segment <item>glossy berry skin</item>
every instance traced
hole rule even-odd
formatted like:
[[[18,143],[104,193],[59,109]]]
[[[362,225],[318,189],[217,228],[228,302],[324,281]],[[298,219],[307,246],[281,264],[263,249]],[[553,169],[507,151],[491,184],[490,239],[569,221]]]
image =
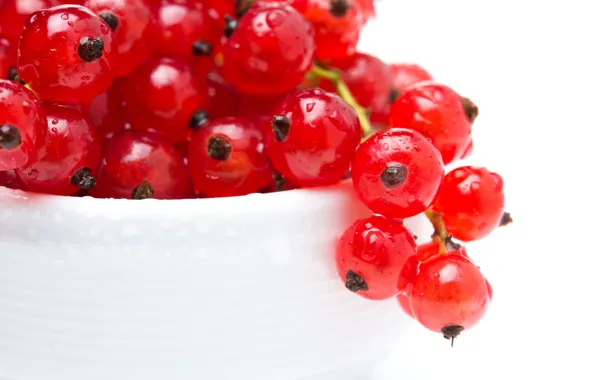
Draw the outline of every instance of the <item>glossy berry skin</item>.
[[[111,63],[112,33],[109,27],[103,20],[84,7],[73,5],[63,5],[33,13],[26,23],[19,47],[18,67],[20,76],[39,96],[42,100],[50,102],[86,104],[93,98],[109,88],[113,79]]]
[[[149,57],[152,52],[152,45],[155,34],[155,25],[150,7],[145,0],[87,0],[85,6],[104,19],[110,20],[115,28],[112,28],[113,40],[113,50],[111,53],[111,62],[114,77],[118,77],[127,75],[140,63]]]
[[[40,151],[38,160],[25,168],[17,169],[16,173],[29,191],[48,194],[61,195],[71,195],[83,188],[88,191],[94,185],[92,178],[86,178],[80,186],[75,176],[81,169],[85,169],[91,177],[95,174],[99,164],[101,145],[95,128],[86,114],[77,107],[44,103],[42,107],[47,120],[47,131],[44,145]]]
[[[263,134],[250,120],[234,117],[217,119],[198,129],[193,135],[189,146],[188,165],[191,177],[196,191],[208,197],[219,197],[236,196],[250,194],[272,185],[273,181],[273,172],[266,154]]]
[[[38,158],[38,151],[43,145],[46,134],[46,120],[43,114],[40,103],[33,93],[16,82],[2,79],[0,83],[0,171],[4,171],[22,167],[30,164]]]
[[[0,37],[0,79],[13,79],[8,76],[12,75],[10,74],[11,68],[16,68],[16,54],[15,50],[7,39]]]
[[[405,228],[401,222],[375,215],[368,218],[358,220],[344,232],[338,243],[335,257],[337,272],[348,289],[365,298],[375,300],[381,300],[396,296],[398,292],[398,278],[408,258],[416,254],[416,244],[410,232]]]
[[[123,78],[118,78],[113,83],[109,90],[96,97],[91,101],[87,109],[92,122],[96,126],[97,131],[101,138],[109,138],[125,129],[127,121],[127,117],[124,97],[127,81]]]
[[[404,92],[410,87],[421,82],[429,81],[433,80],[432,76],[423,68],[419,65],[406,63],[397,63],[389,65],[389,66],[393,88],[399,92],[400,94]]]
[[[0,3],[0,34],[6,38],[12,43],[17,44],[23,30],[23,26],[31,13],[57,5],[58,1],[50,0],[2,0]]]
[[[501,176],[482,167],[465,166],[453,170],[446,175],[437,198],[432,209],[441,213],[444,222],[449,232],[455,238],[462,241],[471,241],[480,239],[488,235],[499,226],[504,210],[505,198],[503,188],[503,180]]]
[[[474,326],[485,314],[491,299],[488,282],[477,266],[468,259],[458,254],[437,255],[420,265],[420,269],[415,281],[410,298],[411,311],[416,319],[429,330],[437,332],[443,332],[446,338],[450,338],[443,329],[450,326],[459,326],[465,330]]]
[[[272,127],[268,132],[268,151],[274,167],[286,178],[302,186],[321,186],[338,182],[348,170],[356,148],[361,140],[360,123],[354,110],[335,94],[327,93],[319,89],[309,89],[296,92],[288,96],[276,109]]]
[[[239,21],[238,26],[222,49],[223,65],[219,68],[223,78],[241,92],[253,94],[277,94],[290,91],[299,85],[312,64],[315,47],[313,30],[311,24],[301,15],[291,7],[282,3],[259,3],[254,4]]]
[[[19,190],[26,190],[25,186],[16,174],[14,170],[10,170],[6,171],[0,171],[0,187],[5,187],[10,189]]]
[[[435,147],[440,151],[445,165],[450,163],[462,157],[471,138],[471,124],[464,110],[460,96],[452,89],[444,85],[433,83],[427,83],[414,86],[402,94],[391,106],[390,125],[395,128],[405,128],[414,130],[429,138]]]
[[[340,60],[336,60],[331,63],[332,66],[342,71],[342,76],[346,84],[360,105],[365,108],[370,110],[371,114],[371,121],[376,122],[386,122],[389,114],[390,105],[391,83],[391,74],[387,65],[376,57],[362,53],[356,53],[348,58]],[[321,81],[320,87],[328,91],[334,91],[335,87],[330,81]]]
[[[399,218],[406,218],[414,216],[426,210],[433,202],[441,184],[444,172],[440,154],[426,138],[416,131],[394,128],[378,132],[358,147],[352,163],[352,175],[354,187],[360,198],[373,212],[382,214],[388,217]]]
[[[237,115],[238,108],[241,100],[241,95],[216,72],[212,72],[207,75],[206,80],[208,99],[208,103],[206,110],[209,118],[213,120],[219,118],[235,115]]]
[[[189,65],[181,60],[169,58],[154,57],[138,67],[128,78],[125,100],[132,129],[160,133],[176,143],[185,141],[191,132],[190,124],[194,114],[201,109],[205,109],[209,103],[206,85],[198,82]]]
[[[174,145],[166,139],[157,135],[133,131],[126,131],[104,142],[101,161],[97,177],[97,186],[90,191],[92,196],[102,198],[132,198],[133,191],[147,181],[154,193],[153,197],[159,199],[183,199],[192,197],[191,185],[187,170],[182,157]]]

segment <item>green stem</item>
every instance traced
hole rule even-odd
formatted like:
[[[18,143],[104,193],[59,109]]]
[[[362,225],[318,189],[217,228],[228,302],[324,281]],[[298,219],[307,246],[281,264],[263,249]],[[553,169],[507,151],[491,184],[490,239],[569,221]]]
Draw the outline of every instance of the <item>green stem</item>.
[[[447,240],[449,237],[447,230],[442,218],[441,214],[433,211],[428,208],[425,212],[426,216],[432,224],[438,234],[439,243],[440,247],[440,253],[442,254],[447,253],[448,249],[447,248]]]
[[[325,68],[317,64],[314,64],[310,72],[317,77],[323,78],[333,82],[336,88],[338,95],[349,105],[354,109],[358,116],[360,122],[363,138],[364,140],[372,133],[372,127],[369,118],[368,111],[359,104],[344,81],[340,71],[333,69]]]

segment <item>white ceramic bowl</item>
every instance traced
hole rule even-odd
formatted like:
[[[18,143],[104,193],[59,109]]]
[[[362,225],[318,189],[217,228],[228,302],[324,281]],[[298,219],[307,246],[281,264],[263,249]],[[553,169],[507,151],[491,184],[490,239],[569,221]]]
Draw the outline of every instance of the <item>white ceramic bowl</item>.
[[[126,380],[247,379],[270,380],[319,379],[361,379],[399,338],[405,316],[394,300],[379,302],[367,301],[347,291],[335,273],[332,255],[337,237],[357,218],[369,215],[356,198],[350,183],[328,188],[221,199],[166,201],[151,200],[137,201],[43,196],[0,188],[0,380]],[[416,232],[416,220],[408,226]]]

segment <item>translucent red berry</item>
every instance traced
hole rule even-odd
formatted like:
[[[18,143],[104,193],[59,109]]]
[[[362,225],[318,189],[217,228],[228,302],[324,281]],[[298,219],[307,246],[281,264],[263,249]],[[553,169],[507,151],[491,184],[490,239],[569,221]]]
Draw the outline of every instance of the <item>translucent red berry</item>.
[[[25,23],[30,14],[39,10],[46,9],[58,4],[60,2],[53,0],[2,0],[0,3],[0,34],[6,38],[12,43],[17,44],[20,37]]]
[[[365,298],[379,300],[390,298],[398,294],[398,278],[408,258],[415,255],[416,251],[415,241],[410,233],[401,222],[375,215],[365,219],[358,220],[344,232],[339,241],[336,252],[336,263],[338,273],[349,290]]]
[[[347,172],[355,150],[361,139],[360,123],[354,109],[347,105],[339,96],[316,89],[310,89],[295,92],[287,97],[275,110],[271,128],[268,133],[268,149],[271,160],[277,170],[285,177],[298,184],[305,186],[319,186],[338,182]]]
[[[482,167],[465,166],[453,170],[446,175],[433,208],[436,212],[440,212],[447,229],[454,238],[464,241],[478,240],[488,235],[499,226],[504,210],[505,199],[503,189],[503,180],[501,176]]]
[[[158,135],[132,131],[126,131],[104,142],[101,161],[97,177],[97,186],[90,191],[93,197],[140,199],[150,198],[165,199],[182,199],[192,197],[192,190],[188,172],[181,155],[174,145],[166,139]]]
[[[378,58],[364,53],[357,53],[346,59],[332,61],[331,65],[336,68],[342,71],[342,77],[350,90],[360,105],[371,112],[370,119],[374,122],[386,122],[388,117],[391,101],[391,75],[388,66]],[[333,91],[335,87],[330,81],[321,81],[320,85],[324,90]]]
[[[38,158],[38,151],[43,145],[46,134],[46,121],[39,102],[33,93],[16,82],[0,79],[0,172],[29,165]]]
[[[241,99],[241,95],[216,72],[211,72],[206,77],[208,97],[208,104],[206,108],[207,113],[211,119],[215,119],[229,116],[236,115]]]
[[[110,59],[112,48],[112,33],[105,21],[84,7],[72,5],[64,5],[33,13],[26,23],[19,47],[18,69],[21,77],[39,96],[42,100],[63,103],[86,103],[109,88],[113,80]]]
[[[17,74],[16,63],[16,51],[7,39],[0,37],[0,79],[8,79],[13,80]]]
[[[88,113],[101,138],[109,138],[125,129],[127,121],[127,117],[124,96],[127,83],[125,78],[120,78],[115,80],[109,90],[94,98],[90,103],[88,107]]]
[[[193,135],[189,146],[188,165],[195,190],[208,197],[220,197],[246,195],[267,187],[273,183],[273,173],[266,154],[263,133],[251,121],[241,118],[230,117],[214,120],[199,128]]]
[[[406,63],[397,63],[389,65],[393,87],[398,93],[398,95],[404,92],[413,85],[421,82],[430,81],[434,78],[423,68],[419,65]]]
[[[167,137],[176,143],[185,141],[190,134],[193,123],[193,117],[195,113],[204,111],[209,102],[207,88],[204,82],[199,82],[188,64],[178,59],[155,57],[140,65],[128,78],[125,100],[132,129],[159,133]]]
[[[312,26],[306,19],[290,6],[280,3],[259,3],[254,4],[239,21],[237,27],[229,32],[230,36],[229,40],[222,48],[222,58],[223,62],[220,68],[223,78],[241,92],[257,94],[272,94],[288,92],[299,85],[312,64],[315,47]]]
[[[431,205],[440,187],[444,172],[440,154],[427,139],[418,132],[406,129],[393,128],[385,131],[378,132],[358,147],[352,163],[352,175],[354,187],[361,199],[373,212],[396,218],[405,218],[414,216],[422,212]]]
[[[396,101],[392,104],[391,109],[390,123],[392,127],[412,129],[419,132],[430,139],[435,147],[441,152],[443,160],[446,165],[462,157],[471,138],[471,122],[466,113],[460,96],[452,89],[444,85],[433,83],[426,83],[417,85],[402,93]]]
[[[463,331],[471,328],[484,316],[490,303],[490,295],[488,282],[477,266],[468,259],[458,254],[435,255],[421,265],[410,296],[410,307],[415,318],[429,330],[442,333],[445,338],[453,340]]]
[[[114,77],[124,76],[131,72],[136,66],[151,55],[155,36],[155,26],[149,4],[143,0],[87,0],[85,6],[104,19],[113,32],[113,50],[111,54],[111,61]]]
[[[99,164],[101,145],[97,133],[88,116],[77,107],[43,103],[43,111],[47,120],[47,129],[46,138],[36,161],[25,168],[17,169],[16,173],[29,191],[59,195],[72,195],[81,189],[88,190],[96,186],[94,175]]]

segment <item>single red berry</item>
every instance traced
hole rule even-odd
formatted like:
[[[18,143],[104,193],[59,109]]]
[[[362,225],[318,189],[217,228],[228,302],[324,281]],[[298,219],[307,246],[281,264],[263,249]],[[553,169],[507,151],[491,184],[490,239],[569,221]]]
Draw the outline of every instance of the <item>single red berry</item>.
[[[462,157],[471,137],[471,123],[462,104],[462,98],[452,89],[444,85],[433,83],[426,83],[414,86],[400,95],[391,107],[390,123],[392,127],[411,129],[419,132],[430,139],[435,147],[440,151],[445,165]]]
[[[86,8],[74,5],[63,5],[33,13],[27,21],[20,41],[18,63],[19,75],[39,96],[42,100],[63,103],[87,103],[93,98],[109,88],[113,80],[110,59],[112,47],[112,33],[106,22]]]
[[[214,120],[220,118],[236,115],[241,101],[241,96],[231,85],[224,81],[218,73],[213,72],[208,75],[206,80],[208,91],[208,104],[206,107],[206,111],[210,118]]]
[[[195,190],[208,197],[221,197],[246,195],[267,187],[273,183],[273,173],[266,154],[263,134],[250,120],[234,117],[229,117],[212,121],[201,127],[194,133],[189,144],[188,165]]]
[[[9,41],[7,39],[0,37],[0,79],[5,79],[14,80],[17,74],[16,65],[16,53]]]
[[[176,143],[185,141],[188,137],[194,124],[193,118],[195,113],[204,111],[209,102],[206,85],[198,81],[188,64],[177,59],[154,57],[139,66],[128,78],[125,100],[132,129],[159,133],[167,137]]]
[[[271,128],[268,133],[268,149],[271,160],[275,167],[283,176],[300,185],[307,186],[320,186],[338,182],[348,170],[356,148],[361,140],[360,124],[354,109],[345,103],[339,96],[315,88],[296,92],[288,96],[275,110]]]
[[[46,121],[39,102],[33,93],[16,82],[0,79],[0,171],[4,171],[22,167],[33,163],[38,157],[38,151],[43,145],[46,134]]]
[[[209,9],[203,2],[194,0],[163,0],[155,10],[157,29],[156,38],[153,42],[156,47],[157,53],[163,56],[175,57],[190,62],[200,76],[206,75],[212,68],[214,53],[223,36],[223,30],[208,13]]]
[[[97,186],[91,190],[91,196],[105,198],[112,198],[143,199],[147,198],[168,199],[183,199],[192,197],[192,190],[188,172],[181,155],[174,145],[166,139],[157,135],[134,131],[126,131],[104,142],[101,161],[97,177]]]
[[[393,87],[397,92],[396,98],[402,93],[408,90],[412,85],[427,81],[432,81],[433,79],[431,75],[423,68],[419,65],[406,63],[398,63],[389,65]]]
[[[396,218],[406,218],[414,216],[426,210],[433,202],[441,184],[444,172],[440,154],[427,139],[418,132],[406,129],[393,128],[388,130],[378,132],[358,147],[352,163],[352,175],[354,187],[361,199],[373,212]]]
[[[140,63],[151,56],[155,33],[155,26],[150,7],[144,0],[88,0],[84,5],[104,20],[112,30],[113,38],[113,50],[111,56],[111,61],[114,77],[124,76],[128,74]]]
[[[94,98],[90,103],[88,107],[89,116],[96,127],[100,138],[109,138],[125,129],[127,121],[126,109],[125,104],[124,97],[127,81],[123,78],[118,78],[113,83],[109,90]]]
[[[99,164],[101,145],[100,140],[94,127],[88,116],[77,107],[43,103],[42,108],[47,120],[47,131],[44,145],[40,151],[38,160],[24,168],[16,169],[17,174],[28,190],[34,192],[59,195],[71,195],[80,190],[89,190],[96,185],[94,175]]]
[[[24,184],[16,174],[14,170],[9,170],[7,171],[0,171],[0,186],[16,190],[27,190]]]
[[[30,14],[41,10],[46,9],[58,4],[58,1],[52,0],[2,0],[0,3],[0,33],[12,43],[17,44],[23,30],[23,27]]]
[[[229,40],[222,48],[222,58],[223,62],[220,68],[223,78],[241,92],[256,94],[275,94],[287,92],[298,86],[312,65],[315,46],[312,26],[306,19],[290,6],[280,3],[259,3],[254,4],[240,20],[235,28],[228,30]]]
[[[346,84],[353,94],[359,104],[371,112],[370,119],[374,122],[387,122],[391,101],[391,74],[388,66],[378,58],[364,53],[357,53],[345,59],[332,61],[331,66],[342,71],[342,76]],[[335,91],[335,85],[329,81],[321,80],[320,87],[328,91]]]
[[[415,242],[410,232],[405,228],[401,222],[375,215],[368,218],[358,220],[344,232],[339,241],[336,252],[336,264],[338,273],[349,290],[365,298],[376,300],[381,300],[396,296],[398,292],[398,278],[408,258],[415,255],[416,251]]]
[[[499,226],[504,210],[505,199],[503,189],[503,180],[500,175],[489,171],[485,168],[465,166],[453,170],[446,175],[432,210],[441,213],[447,230],[458,240],[467,241],[478,240],[488,235]]]
[[[471,328],[483,317],[490,303],[490,296],[488,288],[488,282],[477,266],[468,259],[458,254],[445,254],[435,256],[420,265],[420,269],[415,281],[410,298],[411,311],[417,320],[429,330],[442,333],[446,339],[452,340],[463,331]]]

